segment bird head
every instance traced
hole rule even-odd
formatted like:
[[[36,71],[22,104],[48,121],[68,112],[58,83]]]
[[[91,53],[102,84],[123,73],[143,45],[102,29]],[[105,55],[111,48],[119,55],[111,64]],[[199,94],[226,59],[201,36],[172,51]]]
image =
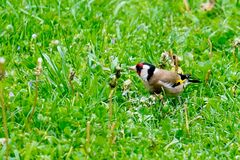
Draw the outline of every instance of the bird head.
[[[128,68],[131,70],[135,70],[140,77],[144,80],[146,81],[149,80],[150,77],[152,76],[155,69],[155,66],[151,64],[147,63],[139,63],[136,65]]]

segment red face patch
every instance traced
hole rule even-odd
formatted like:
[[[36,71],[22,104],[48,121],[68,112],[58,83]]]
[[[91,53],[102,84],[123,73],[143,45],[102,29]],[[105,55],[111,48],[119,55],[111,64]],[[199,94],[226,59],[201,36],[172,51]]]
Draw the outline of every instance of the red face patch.
[[[141,71],[143,68],[143,63],[139,63],[136,65],[136,69],[139,76],[140,76],[141,72]]]
[[[139,63],[135,66],[138,68],[139,66],[139,68],[143,68],[143,63]]]

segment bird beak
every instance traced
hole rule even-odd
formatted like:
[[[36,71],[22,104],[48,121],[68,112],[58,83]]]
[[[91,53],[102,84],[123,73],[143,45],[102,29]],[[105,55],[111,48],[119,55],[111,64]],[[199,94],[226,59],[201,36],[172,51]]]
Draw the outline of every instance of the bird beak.
[[[135,71],[136,70],[136,66],[132,66],[128,68],[130,69],[128,70],[134,70]]]

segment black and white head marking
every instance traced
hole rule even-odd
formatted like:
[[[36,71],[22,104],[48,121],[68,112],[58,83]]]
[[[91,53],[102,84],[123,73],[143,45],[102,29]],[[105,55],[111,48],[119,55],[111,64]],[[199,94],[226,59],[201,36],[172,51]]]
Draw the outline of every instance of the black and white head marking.
[[[139,76],[145,81],[149,81],[150,79],[153,75],[156,67],[154,65],[147,63],[140,63],[136,65],[136,69]]]
[[[147,81],[148,79],[148,82],[153,75],[156,67],[153,65],[152,64],[144,63],[144,64],[149,66],[148,73]]]

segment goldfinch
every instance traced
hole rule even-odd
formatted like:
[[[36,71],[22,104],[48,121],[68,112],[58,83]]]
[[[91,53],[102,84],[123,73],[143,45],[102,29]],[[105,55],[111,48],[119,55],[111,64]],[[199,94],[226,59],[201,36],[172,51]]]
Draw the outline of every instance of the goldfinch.
[[[180,94],[188,84],[193,83],[198,83],[201,81],[190,79],[190,74],[180,74],[175,72],[157,68],[153,65],[148,63],[139,63],[135,66],[129,67],[130,70],[135,70],[139,76],[140,76],[144,83],[147,88],[149,89],[150,93],[158,94],[162,92],[166,93],[168,95],[176,96]]]

